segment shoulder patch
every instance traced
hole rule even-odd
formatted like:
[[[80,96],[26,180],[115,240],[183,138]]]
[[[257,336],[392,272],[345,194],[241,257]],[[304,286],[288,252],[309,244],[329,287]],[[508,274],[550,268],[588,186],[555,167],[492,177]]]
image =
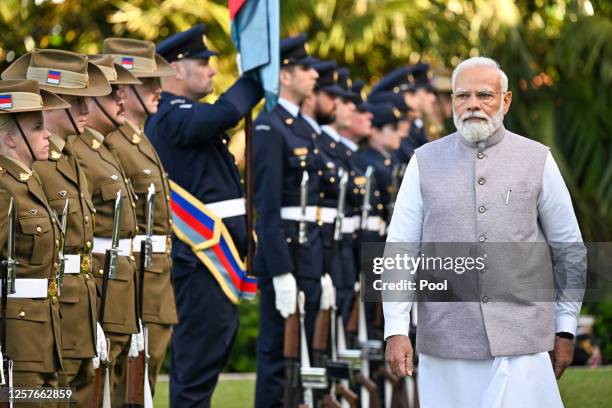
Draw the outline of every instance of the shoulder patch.
[[[267,125],[263,124],[260,124],[255,126],[255,130],[271,131],[271,127]]]
[[[170,101],[170,105],[173,105],[178,103],[183,104],[186,102],[185,99],[174,99]]]
[[[189,109],[194,105],[190,104],[181,104],[180,106],[179,104],[179,108],[185,109]]]

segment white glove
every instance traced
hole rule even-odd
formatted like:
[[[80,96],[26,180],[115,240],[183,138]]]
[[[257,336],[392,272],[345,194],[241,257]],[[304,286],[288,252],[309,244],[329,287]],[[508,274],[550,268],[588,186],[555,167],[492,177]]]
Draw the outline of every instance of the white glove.
[[[93,359],[94,370],[100,366],[100,362],[105,362],[108,360],[107,345],[106,338],[101,325],[97,321],[96,348],[96,355]]]
[[[141,321],[139,322],[140,328],[140,333],[135,333],[131,335],[130,348],[128,354],[128,356],[133,358],[138,357],[139,352],[144,351],[144,333]]]
[[[358,281],[356,281],[354,285],[354,292],[359,292],[360,290],[360,282]]]
[[[275,293],[275,306],[283,318],[286,318],[296,312],[297,290],[297,284],[295,278],[292,273],[286,273],[275,277],[272,280]]]
[[[326,274],[321,277],[321,288],[320,309],[325,310],[329,309],[335,305],[335,290],[331,276],[328,274]]]

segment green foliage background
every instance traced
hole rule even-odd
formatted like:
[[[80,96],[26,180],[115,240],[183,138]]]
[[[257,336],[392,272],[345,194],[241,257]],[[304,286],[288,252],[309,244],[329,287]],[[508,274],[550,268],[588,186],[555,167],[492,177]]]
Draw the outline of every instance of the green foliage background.
[[[507,128],[549,145],[570,189],[585,241],[612,242],[612,109],[612,2],[605,0],[281,0],[281,22],[283,35],[308,32],[310,52],[323,58],[331,58],[349,67],[354,76],[372,84],[388,71],[402,64],[424,61],[451,68],[467,56],[484,55],[497,59],[510,78],[510,87],[514,92],[513,106],[506,120]],[[130,1],[58,0],[2,0],[0,6],[0,69],[28,49],[54,47],[90,53],[99,51],[102,39],[108,36],[124,36],[157,41],[202,21],[208,26],[208,45],[222,53],[215,61],[219,73],[215,81],[218,90],[226,89],[236,77],[235,54],[229,35],[230,23],[225,0],[134,0]],[[241,330],[229,368],[233,370],[252,370],[257,317],[256,304],[242,305]],[[608,359],[612,359],[612,303],[587,303],[582,310],[596,315],[596,335]]]

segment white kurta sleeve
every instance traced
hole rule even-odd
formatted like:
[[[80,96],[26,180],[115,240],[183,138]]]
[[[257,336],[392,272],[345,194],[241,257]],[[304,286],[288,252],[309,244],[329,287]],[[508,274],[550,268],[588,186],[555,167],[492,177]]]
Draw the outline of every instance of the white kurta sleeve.
[[[387,249],[391,243],[421,243],[423,219],[423,203],[421,194],[419,170],[416,155],[413,155],[406,169],[395,204],[392,219],[389,226],[385,254],[389,253]],[[383,301],[384,319],[385,317],[384,332],[385,339],[394,335],[409,335],[410,313],[413,301]],[[418,248],[414,254],[409,255],[418,257]],[[383,290],[383,300],[386,296]]]
[[[538,217],[547,241],[552,250],[555,281],[557,292],[555,306],[555,332],[568,332],[575,335],[586,281],[586,252],[577,220],[573,208],[569,192],[565,184],[558,167],[550,152],[546,160],[543,174],[542,187],[538,201]]]

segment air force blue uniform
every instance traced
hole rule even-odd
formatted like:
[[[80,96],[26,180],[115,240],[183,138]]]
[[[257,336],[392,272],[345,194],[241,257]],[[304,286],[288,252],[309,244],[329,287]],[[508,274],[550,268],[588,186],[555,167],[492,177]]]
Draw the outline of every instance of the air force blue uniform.
[[[319,306],[321,291],[320,279],[323,274],[323,249],[320,225],[315,222],[307,222],[307,243],[298,246],[298,221],[287,216],[287,209],[300,207],[300,186],[304,170],[309,174],[307,206],[320,206],[320,179],[323,169],[323,162],[315,142],[316,134],[299,112],[299,107],[281,99],[271,112],[262,112],[254,123],[254,177],[255,203],[258,215],[257,222],[258,249],[254,265],[259,279],[260,305],[259,334],[257,344],[257,361],[256,408],[282,407],[283,389],[285,380],[283,352],[284,320],[275,306],[275,293],[272,281],[273,277],[289,273],[294,273],[299,290],[304,291],[306,296],[306,333],[308,339],[312,339],[314,322]],[[304,47],[305,35],[281,41],[281,62],[282,66],[297,65],[309,65],[315,61],[307,55]]]
[[[163,92],[157,113],[149,116],[144,129],[156,149],[170,178],[205,204],[244,197],[240,176],[233,157],[228,149],[226,130],[232,128],[262,97],[263,93],[260,85],[250,78],[242,77],[213,104],[199,103],[184,96]],[[174,330],[171,360],[170,398],[172,407],[208,407],[219,375],[227,360],[238,326],[238,309],[225,295],[212,275],[196,256],[188,245],[173,237],[172,253],[174,280],[179,321]],[[158,52],[171,61],[183,58],[207,58],[215,54],[204,46],[202,40],[203,26],[197,26],[192,29],[169,38],[158,46]],[[241,215],[222,219],[242,257],[245,253],[247,236],[245,215]]]

